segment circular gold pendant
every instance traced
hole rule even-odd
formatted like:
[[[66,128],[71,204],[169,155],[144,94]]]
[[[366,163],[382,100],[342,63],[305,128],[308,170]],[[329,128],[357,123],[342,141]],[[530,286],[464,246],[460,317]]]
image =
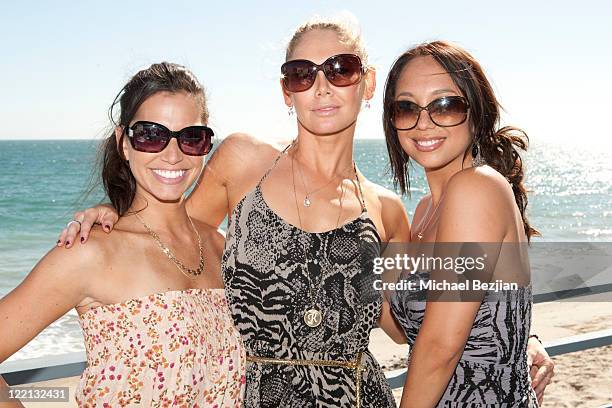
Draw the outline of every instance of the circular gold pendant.
[[[310,327],[316,327],[320,325],[322,321],[322,313],[318,310],[314,308],[311,308],[304,313],[304,322]]]

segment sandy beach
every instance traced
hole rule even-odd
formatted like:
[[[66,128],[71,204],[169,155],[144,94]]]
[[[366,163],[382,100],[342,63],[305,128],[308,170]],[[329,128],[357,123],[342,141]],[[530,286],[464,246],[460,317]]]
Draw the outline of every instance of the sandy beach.
[[[554,378],[546,390],[543,407],[590,408],[612,405],[612,345],[553,357],[556,365]],[[532,333],[537,333],[544,342],[566,337],[601,330],[612,329],[612,302],[590,301],[583,297],[580,302],[558,302],[534,304]],[[371,333],[371,350],[385,370],[394,370],[406,367],[408,350],[408,346],[395,344],[378,328]],[[401,395],[401,389],[395,389],[394,393],[398,402]]]

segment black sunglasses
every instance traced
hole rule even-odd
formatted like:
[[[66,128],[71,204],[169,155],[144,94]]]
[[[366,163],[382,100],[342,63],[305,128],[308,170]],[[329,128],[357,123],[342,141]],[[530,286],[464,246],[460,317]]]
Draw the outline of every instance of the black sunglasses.
[[[360,81],[365,71],[360,58],[356,55],[352,54],[339,54],[330,57],[319,65],[311,61],[302,59],[287,61],[281,66],[282,82],[285,89],[290,92],[300,92],[305,91],[312,87],[315,82],[318,71],[323,71],[326,78],[333,85],[339,87],[344,87],[352,85]]]
[[[184,154],[192,156],[201,156],[209,153],[213,145],[212,140],[214,133],[209,127],[200,125],[187,127],[178,131],[172,131],[163,125],[153,122],[143,121],[139,121],[127,128],[127,135],[133,148],[137,151],[151,153],[158,153],[164,150],[167,146],[172,138],[176,138],[180,149]]]
[[[434,124],[441,127],[450,127],[459,125],[465,122],[470,107],[467,99],[461,96],[444,96],[429,103],[427,106],[423,107],[411,101],[405,100],[397,100],[392,103],[392,124],[396,130],[410,130],[416,127],[422,111],[425,110]]]

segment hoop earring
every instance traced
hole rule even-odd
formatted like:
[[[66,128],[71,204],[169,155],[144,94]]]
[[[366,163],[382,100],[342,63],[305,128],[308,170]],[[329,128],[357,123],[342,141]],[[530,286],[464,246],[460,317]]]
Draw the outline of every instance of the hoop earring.
[[[478,167],[486,164],[486,162],[482,156],[481,154],[481,150],[479,144],[475,141],[474,140],[472,147],[472,166],[474,167]]]
[[[295,112],[294,113],[294,109],[293,105],[289,107],[288,110],[288,114],[289,116],[293,116]]]

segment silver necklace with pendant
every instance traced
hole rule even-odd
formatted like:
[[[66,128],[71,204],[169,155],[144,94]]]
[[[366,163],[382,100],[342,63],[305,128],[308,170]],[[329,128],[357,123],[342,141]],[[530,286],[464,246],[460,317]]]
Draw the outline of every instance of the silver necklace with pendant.
[[[307,191],[305,179],[300,165],[298,161],[297,165],[300,175],[305,191],[305,196],[303,202],[303,206],[307,208],[311,206],[312,204],[310,197],[320,191],[329,186],[335,179],[335,177],[333,177],[326,183],[322,186],[312,191]],[[340,173],[342,176],[350,167]]]
[[[317,303],[319,291],[324,279],[323,272],[321,276],[321,281],[315,295],[308,266],[308,256],[305,242],[301,242],[305,260],[304,271],[308,279],[309,289],[309,294],[311,305],[304,313],[303,318],[305,324],[311,328],[315,328],[321,325],[324,315]],[[295,184],[294,159],[292,155],[291,160],[294,196],[299,222],[301,232],[305,235],[306,231],[303,230],[303,226],[299,209]],[[332,236],[332,240],[335,239],[342,211],[342,203],[344,195],[344,183],[342,183],[341,192],[339,199],[340,209],[337,219],[336,227]],[[307,194],[303,204],[307,207],[311,204]]]
[[[433,210],[428,210],[433,212],[432,213],[428,218],[425,224],[420,230],[417,234],[417,238],[421,241],[424,235],[424,233],[435,215],[442,201],[442,196],[441,198]],[[430,209],[433,202],[433,197],[432,200],[430,204]]]

